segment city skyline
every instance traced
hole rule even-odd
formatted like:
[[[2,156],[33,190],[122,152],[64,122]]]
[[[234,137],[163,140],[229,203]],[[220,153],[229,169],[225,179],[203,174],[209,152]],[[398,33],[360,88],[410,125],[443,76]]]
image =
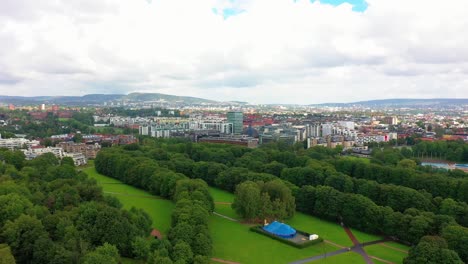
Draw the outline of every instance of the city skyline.
[[[437,1],[386,1],[376,0],[358,1],[324,0],[320,1],[210,0],[193,2],[168,0],[139,1],[38,1],[23,0],[2,2],[0,10],[0,94],[22,96],[53,95],[79,95],[101,93],[127,94],[133,92],[151,92],[198,97],[220,101],[233,100],[261,103],[307,104],[337,102],[351,102],[376,99],[397,98],[468,98],[468,26],[468,19],[464,13],[468,4],[462,0],[454,0],[444,3]]]

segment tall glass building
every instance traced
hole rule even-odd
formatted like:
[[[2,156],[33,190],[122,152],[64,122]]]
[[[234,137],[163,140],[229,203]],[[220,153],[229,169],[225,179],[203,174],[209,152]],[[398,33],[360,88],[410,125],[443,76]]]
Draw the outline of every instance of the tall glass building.
[[[227,122],[233,124],[233,133],[236,134],[242,134],[243,130],[243,113],[241,112],[228,112],[227,115]]]

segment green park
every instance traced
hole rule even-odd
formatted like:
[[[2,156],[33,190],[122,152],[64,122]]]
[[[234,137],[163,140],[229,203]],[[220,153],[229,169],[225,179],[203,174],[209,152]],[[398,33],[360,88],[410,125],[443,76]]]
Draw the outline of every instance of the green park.
[[[339,224],[320,219],[316,217],[297,212],[286,223],[298,229],[312,233],[317,233],[326,240],[324,242],[302,249],[295,248],[250,231],[251,224],[244,223],[231,206],[234,199],[234,194],[216,188],[210,187],[209,191],[214,200],[215,206],[214,213],[209,216],[209,229],[213,242],[212,263],[287,263],[325,254],[345,248],[351,247],[353,243]],[[145,210],[150,216],[153,222],[153,228],[160,230],[164,237],[170,228],[171,216],[174,205],[172,201],[153,195],[146,191],[133,187],[113,178],[98,174],[92,165],[83,170],[103,188],[104,194],[116,197],[126,210],[132,207]],[[410,247],[394,242],[386,242],[365,247],[366,251],[375,263],[402,263]],[[350,251],[316,260],[309,263],[365,263],[364,259],[357,253]],[[365,233],[352,229],[352,231],[360,243],[368,242],[382,239],[382,237]],[[129,263],[133,261],[126,259]]]

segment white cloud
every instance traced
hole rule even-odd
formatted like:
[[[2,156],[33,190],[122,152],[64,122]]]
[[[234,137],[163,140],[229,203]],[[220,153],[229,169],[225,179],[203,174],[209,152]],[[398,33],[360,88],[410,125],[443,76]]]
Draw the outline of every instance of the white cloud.
[[[5,0],[0,3],[0,94],[18,95],[107,93],[141,91],[197,96],[220,100],[239,100],[253,102],[315,103],[329,101],[349,101],[395,97],[468,97],[467,81],[468,69],[468,19],[465,11],[468,6],[466,0],[437,1],[433,0],[368,0],[369,8],[363,13],[353,12],[351,4],[343,4],[336,7],[306,0],[295,1],[244,0],[240,1],[218,0],[183,1],[179,0],[132,0],[72,0],[66,1],[44,0]],[[226,18],[213,12],[213,8],[243,10],[240,14]]]

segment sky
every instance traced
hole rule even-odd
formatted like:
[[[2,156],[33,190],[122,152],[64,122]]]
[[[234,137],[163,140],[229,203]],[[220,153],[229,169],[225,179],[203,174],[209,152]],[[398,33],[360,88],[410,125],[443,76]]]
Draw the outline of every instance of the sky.
[[[349,102],[374,99],[399,98],[468,98],[468,0],[462,0],[261,0],[0,0],[0,95],[36,96],[41,95],[78,95],[104,93],[156,92],[177,95],[193,96],[222,101],[238,100],[254,103],[289,103],[306,104],[332,102]]]

